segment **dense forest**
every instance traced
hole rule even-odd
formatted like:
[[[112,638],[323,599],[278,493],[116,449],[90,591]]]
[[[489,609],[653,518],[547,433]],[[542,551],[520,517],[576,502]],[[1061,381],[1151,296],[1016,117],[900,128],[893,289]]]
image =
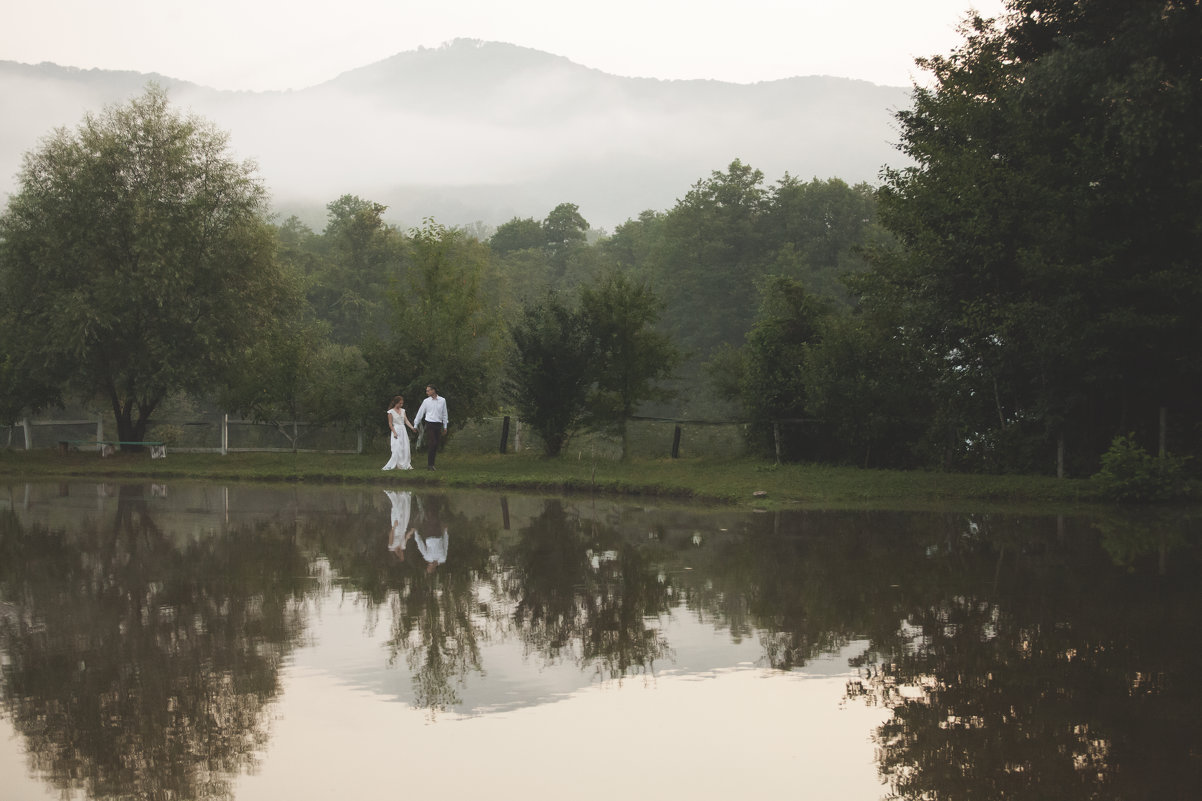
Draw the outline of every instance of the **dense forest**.
[[[765,174],[738,159],[696,181],[669,210],[645,210],[610,231],[594,230],[572,202],[495,227],[447,227],[432,219],[406,231],[386,223],[384,205],[351,194],[331,200],[324,229],[273,218],[252,166],[230,160],[221,131],[175,112],[159,88],[52,135],[24,160],[19,187],[0,220],[0,416],[7,422],[63,403],[98,397],[112,406],[122,440],[142,440],[162,404],[179,397],[263,421],[303,420],[374,429],[394,393],[417,399],[428,382],[454,401],[454,424],[509,412],[530,424],[551,456],[581,430],[622,432],[633,415],[745,421],[754,447],[791,459],[892,467],[1092,475],[1122,437],[1128,450],[1191,456],[1202,451],[1202,378],[1199,256],[1202,252],[1201,4],[1172,0],[1012,0],[1001,20],[971,19],[956,51],[918,62],[933,79],[898,116],[900,147],[913,166],[884,171],[881,186]]]

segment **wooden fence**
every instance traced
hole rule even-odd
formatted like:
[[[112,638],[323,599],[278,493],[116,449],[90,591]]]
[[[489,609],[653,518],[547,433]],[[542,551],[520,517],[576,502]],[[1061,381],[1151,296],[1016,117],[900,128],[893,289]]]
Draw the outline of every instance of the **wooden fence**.
[[[298,421],[275,425],[216,415],[199,419],[152,426],[147,439],[167,441],[167,453],[303,452],[308,453],[380,453],[387,457],[388,447],[383,426],[374,432],[357,432]],[[746,451],[745,422],[724,420],[695,420],[637,417],[628,422],[631,455],[642,458],[742,455]],[[111,415],[80,419],[27,419],[9,428],[7,448],[57,448],[61,442],[104,442],[116,427]],[[541,451],[543,446],[535,434],[513,417],[491,417],[454,430],[446,443],[447,450],[473,454]],[[589,433],[576,436],[560,455],[564,458],[615,460],[622,457],[621,439],[603,434]]]
[[[348,434],[336,428],[297,421],[290,421],[279,426],[246,420],[230,419],[227,414],[209,418],[154,426],[148,434],[149,438],[167,442],[169,451],[224,454],[236,452],[291,452],[358,453],[363,451],[363,434]],[[106,432],[116,428],[112,418],[99,415],[88,419],[26,419],[9,429],[8,447],[22,447],[26,450],[56,447],[65,442],[80,443],[77,448],[101,450],[101,443],[106,441]],[[313,447],[294,447],[293,442],[306,441],[318,443]],[[16,432],[22,433],[22,443],[18,446],[14,441]]]

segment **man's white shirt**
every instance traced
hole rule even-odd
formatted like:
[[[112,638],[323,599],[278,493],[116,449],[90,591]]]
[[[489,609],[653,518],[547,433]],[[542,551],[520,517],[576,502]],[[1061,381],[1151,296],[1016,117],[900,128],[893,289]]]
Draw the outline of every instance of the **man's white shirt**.
[[[444,429],[449,427],[449,420],[446,399],[441,396],[434,398],[428,397],[424,399],[413,421],[415,427],[423,421],[440,423]]]

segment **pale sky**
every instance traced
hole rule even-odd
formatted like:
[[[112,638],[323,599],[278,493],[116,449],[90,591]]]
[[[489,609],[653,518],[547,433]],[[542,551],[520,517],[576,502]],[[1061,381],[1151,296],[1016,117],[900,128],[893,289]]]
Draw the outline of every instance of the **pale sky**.
[[[971,7],[987,17],[1001,13],[1003,0],[610,0],[588,3],[566,0],[204,0],[7,0],[0,11],[0,60],[157,73],[219,89],[264,91],[305,88],[402,52],[435,47],[457,38],[504,42],[544,51],[614,75],[666,79],[706,78],[741,83],[811,75],[846,77],[902,87],[924,79],[914,66],[915,57],[946,53],[963,40],[957,29]]]

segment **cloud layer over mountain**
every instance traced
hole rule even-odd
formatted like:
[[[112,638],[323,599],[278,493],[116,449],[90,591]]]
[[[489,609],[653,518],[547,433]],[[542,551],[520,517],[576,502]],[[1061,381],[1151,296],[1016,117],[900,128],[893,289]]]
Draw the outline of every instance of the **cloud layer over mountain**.
[[[647,209],[668,210],[694,183],[738,158],[777,180],[787,172],[801,179],[838,177],[850,183],[876,181],[883,164],[900,164],[893,113],[910,104],[910,89],[828,77],[803,77],[746,85],[707,81],[669,81],[615,77],[542,52],[510,45],[459,40],[443,47],[406,52],[299,92],[222,92],[156,75],[0,62],[0,195],[12,192],[21,157],[56,127],[76,128],[85,113],[139,94],[152,79],[167,88],[174,105],[209,119],[231,134],[231,148],[238,157],[254,159],[280,213],[297,214],[316,229],[324,225],[324,204],[348,192],[390,206],[387,219],[407,227],[430,215],[445,224],[500,223],[517,216],[541,218],[562,201],[575,203],[593,226],[609,228]]]

